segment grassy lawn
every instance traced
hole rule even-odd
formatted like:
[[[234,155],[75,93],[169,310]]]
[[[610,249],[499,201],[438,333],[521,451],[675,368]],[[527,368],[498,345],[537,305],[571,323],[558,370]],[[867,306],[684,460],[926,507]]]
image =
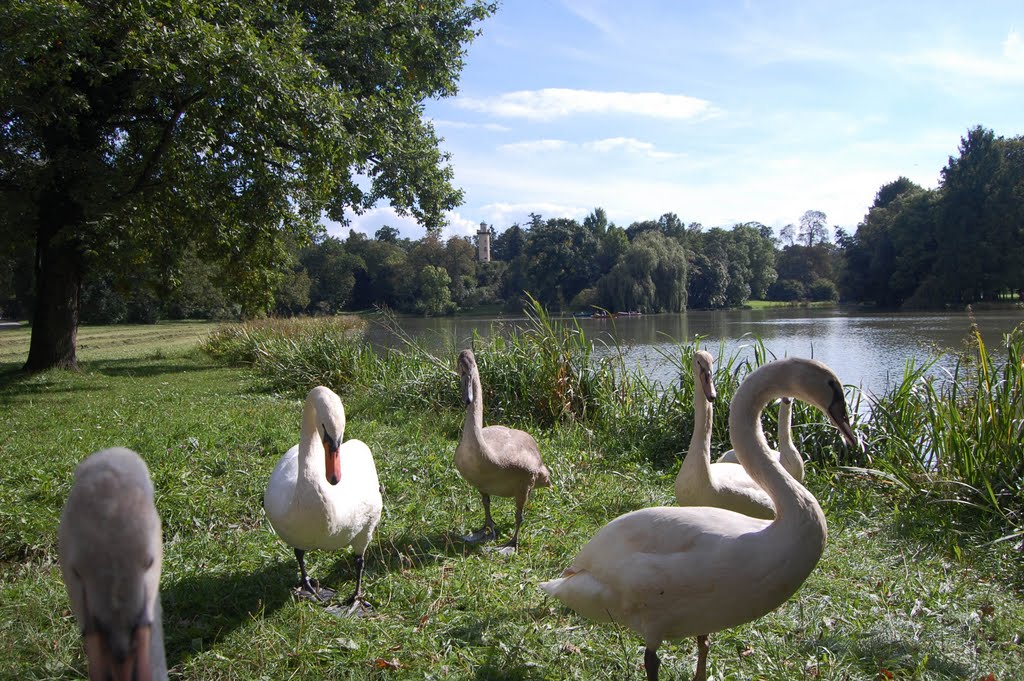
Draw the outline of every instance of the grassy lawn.
[[[773,308],[802,307],[800,308],[822,308],[826,309],[836,307],[836,303],[828,301],[806,302],[792,302],[761,300],[748,300],[744,305],[744,307],[757,310]]]
[[[262,492],[278,456],[298,440],[300,400],[256,391],[246,372],[217,364],[195,351],[195,340],[214,327],[201,324],[163,324],[147,327],[86,327],[79,333],[81,372],[16,373],[27,347],[26,330],[0,332],[0,679],[84,679],[84,657],[56,562],[56,525],[76,463],[96,449],[123,444],[143,454],[153,475],[166,541],[162,593],[172,679],[642,679],[642,642],[625,627],[592,624],[543,596],[534,585],[559,573],[592,534],[611,518],[635,508],[672,502],[674,470],[595,446],[587,431],[569,426],[536,433],[555,486],[537,491],[527,509],[520,551],[512,557],[491,556],[457,539],[482,522],[480,499],[456,473],[452,459],[462,423],[462,411],[390,411],[357,396],[347,401],[348,438],[362,439],[373,449],[384,490],[385,514],[368,554],[364,587],[377,612],[363,619],[341,619],[319,605],[294,600],[290,592],[298,577],[292,552],[274,536],[261,508]],[[810,467],[808,483],[829,518],[829,542],[816,571],[788,603],[756,622],[712,636],[709,670],[716,680],[1024,679],[1024,568],[1012,542],[980,547],[948,508],[919,504],[894,487]],[[351,590],[355,562],[347,552],[308,554],[311,573],[346,596]],[[662,679],[690,678],[696,656],[692,640],[664,645]],[[512,523],[512,501],[495,498],[495,518],[507,535]]]
[[[163,355],[176,353],[196,347],[199,340],[209,334],[216,324],[203,321],[185,321],[181,322],[162,322],[152,325],[126,325],[80,326],[78,333],[77,356],[83,361],[118,359],[131,359],[148,355]],[[0,365],[12,364],[19,368],[27,357],[30,339],[30,327],[23,326],[16,328],[0,328]]]

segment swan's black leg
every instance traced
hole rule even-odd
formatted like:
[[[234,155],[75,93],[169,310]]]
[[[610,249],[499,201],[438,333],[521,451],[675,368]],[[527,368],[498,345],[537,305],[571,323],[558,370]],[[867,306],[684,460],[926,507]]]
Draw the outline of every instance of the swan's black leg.
[[[305,550],[295,548],[294,552],[300,568],[300,580],[299,591],[307,593],[321,602],[325,602],[336,594],[333,590],[321,587],[317,584],[315,580],[310,580],[307,573],[304,561]]]
[[[496,529],[491,514],[490,506],[491,500],[489,494],[480,493],[485,511],[485,522],[482,528],[463,538],[467,542],[475,543],[487,539],[493,539],[496,535]]]
[[[344,605],[351,606],[357,604],[364,609],[368,610],[372,609],[372,605],[363,597],[361,584],[364,567],[364,556],[361,554],[356,557],[356,583],[355,590],[352,595],[343,602]]]
[[[658,681],[660,664],[660,660],[655,649],[645,648],[645,654],[644,661],[646,674],[648,681]]]
[[[694,681],[706,681],[707,677],[706,667],[709,648],[708,635],[697,636],[697,645],[698,659],[694,677]]]
[[[516,497],[515,528],[512,536],[507,542],[493,550],[506,555],[511,555],[517,550],[518,544],[518,537],[523,518],[523,513],[526,500],[526,496]]]

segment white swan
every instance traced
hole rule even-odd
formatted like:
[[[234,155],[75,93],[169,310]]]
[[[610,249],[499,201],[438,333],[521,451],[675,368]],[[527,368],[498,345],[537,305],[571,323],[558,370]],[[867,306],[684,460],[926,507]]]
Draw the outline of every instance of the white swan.
[[[300,571],[300,590],[322,600],[331,598],[335,591],[319,587],[308,578],[304,561],[305,552],[312,549],[339,550],[351,544],[356,555],[356,588],[344,604],[370,607],[361,594],[365,549],[371,540],[382,511],[382,496],[373,456],[367,445],[358,440],[342,441],[345,425],[345,412],[340,398],[328,388],[320,386],[309,391],[304,404],[300,441],[282,456],[271,475],[264,497],[264,507],[274,530],[294,550]]]
[[[131,678],[146,681],[167,679],[159,589],[162,559],[161,522],[154,504],[154,490],[146,465],[135,452],[121,447],[95,452],[76,467],[74,483],[62,513],[58,531],[59,562],[73,612],[82,630],[90,679]]]
[[[707,634],[755,620],[779,606],[794,594],[817,564],[827,539],[826,520],[816,499],[772,458],[760,422],[760,412],[772,398],[789,394],[821,408],[850,444],[857,442],[849,423],[841,382],[829,368],[817,361],[790,358],[769,363],[751,373],[738,389],[731,404],[730,438],[744,467],[770,495],[778,512],[774,521],[758,519],[720,508],[696,507],[660,507],[638,510],[619,517],[599,530],[560,577],[538,586],[586,618],[623,623],[643,636],[646,646],[645,663],[648,680],[657,680],[660,661],[656,652],[663,640],[697,636],[698,644],[697,681],[706,679]]]
[[[781,397],[778,418],[778,451],[773,452],[773,457],[780,461],[784,469],[800,482],[804,480],[805,468],[803,458],[793,443],[791,426],[792,414],[792,397]],[[730,449],[717,460],[718,463],[738,463],[734,450]]]
[[[463,400],[466,406],[466,411],[462,435],[455,451],[455,465],[464,479],[480,491],[485,513],[485,525],[466,538],[468,542],[496,536],[495,525],[491,516],[490,507],[490,496],[514,497],[516,503],[515,528],[512,537],[497,551],[510,554],[517,548],[524,507],[532,488],[550,486],[550,474],[542,461],[538,446],[534,438],[524,431],[496,425],[483,427],[483,397],[478,367],[472,350],[466,349],[459,354],[458,362]]]
[[[713,380],[713,356],[705,351],[697,351],[693,358],[694,384],[694,428],[689,449],[681,465],[675,481],[675,496],[679,506],[711,506],[728,509],[754,517],[769,519],[774,518],[774,507],[769,496],[738,463],[711,463],[711,433],[713,414],[713,402],[717,396]]]

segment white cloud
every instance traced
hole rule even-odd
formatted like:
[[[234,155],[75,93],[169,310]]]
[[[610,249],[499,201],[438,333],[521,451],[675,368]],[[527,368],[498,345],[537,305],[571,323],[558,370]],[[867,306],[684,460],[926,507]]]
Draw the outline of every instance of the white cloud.
[[[623,44],[623,38],[618,29],[615,20],[605,15],[590,3],[580,2],[576,0],[564,2],[565,7],[579,18],[594,28],[606,38],[617,44]]]
[[[378,229],[386,225],[397,229],[401,237],[416,240],[424,237],[428,231],[410,215],[402,216],[391,206],[380,206],[367,211],[360,215],[351,215],[348,226],[326,219],[322,220],[328,234],[343,240],[347,238],[350,230],[362,233],[372,238]],[[467,218],[455,211],[451,211],[446,214],[448,222],[441,230],[441,238],[446,238],[475,234],[480,221]]]
[[[472,110],[510,118],[523,118],[531,120],[549,120],[580,114],[626,115],[676,120],[690,120],[714,115],[716,111],[708,101],[694,97],[653,92],[630,93],[626,92],[610,92],[561,88],[548,88],[539,90],[510,92],[487,98],[459,97],[454,101],[455,105]]]
[[[549,139],[524,141],[499,145],[498,149],[502,151],[517,153],[542,153],[563,150],[573,145],[565,140]]]
[[[1011,30],[1003,44],[1003,55],[1009,60],[1020,64],[1024,64],[1024,41],[1016,30]]]
[[[577,205],[549,202],[539,200],[532,202],[508,203],[497,202],[485,205],[480,209],[485,221],[494,226],[498,231],[502,231],[514,223],[518,223],[522,226],[529,222],[529,213],[539,214],[545,219],[560,217],[581,218],[590,212],[593,208],[583,208]]]
[[[932,69],[944,77],[955,76],[973,80],[985,80],[993,82],[1015,83],[1024,82],[1024,47],[1018,34],[1012,32],[1003,45],[1002,58],[992,58],[971,53],[946,49],[930,49],[911,54],[898,56],[894,59],[895,63]]]
[[[632,154],[653,158],[672,158],[680,155],[671,152],[659,151],[654,144],[633,138],[621,137],[615,137],[591,141],[584,144],[583,148],[588,151],[592,151],[600,153],[608,153],[619,150]]]
[[[452,129],[456,130],[475,129],[480,129],[492,132],[509,132],[511,129],[507,126],[495,123],[477,123],[462,121],[457,121],[446,119],[429,119],[437,129]]]
[[[553,152],[568,151],[607,154],[618,152],[649,158],[660,159],[674,158],[681,155],[671,152],[659,151],[654,144],[629,137],[614,137],[588,141],[581,144],[559,139],[544,139],[523,141],[499,145],[498,150],[518,154],[544,154]]]

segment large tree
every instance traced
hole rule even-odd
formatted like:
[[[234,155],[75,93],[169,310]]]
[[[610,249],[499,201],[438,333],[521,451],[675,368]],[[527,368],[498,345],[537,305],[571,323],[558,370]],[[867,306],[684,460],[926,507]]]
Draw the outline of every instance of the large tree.
[[[11,242],[34,243],[36,292],[28,370],[75,366],[80,287],[85,273],[97,259],[116,260],[123,252],[163,267],[191,249],[221,263],[233,295],[251,311],[266,308],[287,258],[284,244],[304,241],[317,232],[323,214],[340,221],[385,199],[432,229],[443,223],[444,213],[462,200],[432,126],[422,118],[422,101],[454,94],[467,43],[495,5],[479,0],[256,0],[237,4],[203,0],[112,2],[96,0],[25,0],[0,4],[0,229]]]

